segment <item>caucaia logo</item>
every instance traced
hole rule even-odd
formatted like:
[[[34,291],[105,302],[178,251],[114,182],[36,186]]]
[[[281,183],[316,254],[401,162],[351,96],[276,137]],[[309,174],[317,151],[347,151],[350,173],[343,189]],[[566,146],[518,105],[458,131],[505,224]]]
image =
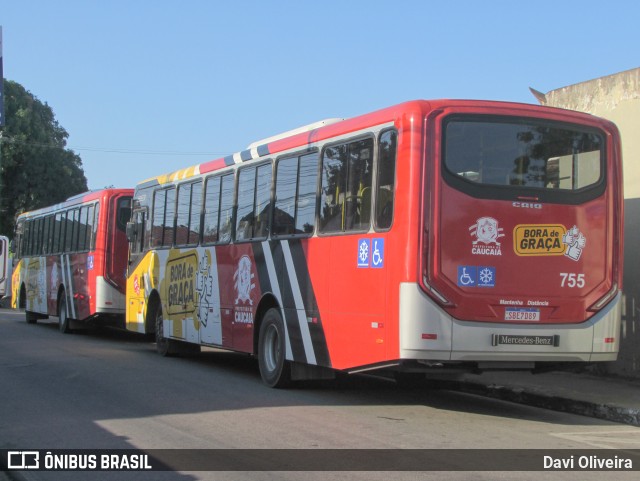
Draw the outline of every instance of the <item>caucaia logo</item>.
[[[252,282],[254,275],[252,272],[252,263],[250,258],[246,254],[240,258],[236,272],[234,274],[234,288],[235,286],[237,296],[235,302],[236,305],[242,302],[243,304],[248,301],[250,305],[254,305],[251,296],[251,292],[255,287],[255,283]]]
[[[501,255],[501,244],[498,240],[499,238],[504,237],[503,229],[498,226],[498,222],[496,219],[489,217],[482,217],[477,219],[476,224],[469,227],[470,235],[477,237],[473,242],[472,253],[478,255]]]

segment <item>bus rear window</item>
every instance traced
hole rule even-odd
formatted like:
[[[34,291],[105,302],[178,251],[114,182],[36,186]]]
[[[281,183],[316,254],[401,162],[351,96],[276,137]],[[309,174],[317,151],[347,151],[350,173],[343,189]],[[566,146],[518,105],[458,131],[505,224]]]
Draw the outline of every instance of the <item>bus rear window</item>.
[[[117,210],[117,221],[116,223],[118,230],[125,232],[127,223],[131,218],[131,203],[132,197],[126,196],[118,199]]]
[[[470,117],[456,116],[445,121],[444,134],[444,161],[447,177],[464,190],[466,184],[472,191],[479,186],[495,186],[565,192],[583,190],[602,183],[604,143],[603,136],[597,131],[544,120],[476,116]]]

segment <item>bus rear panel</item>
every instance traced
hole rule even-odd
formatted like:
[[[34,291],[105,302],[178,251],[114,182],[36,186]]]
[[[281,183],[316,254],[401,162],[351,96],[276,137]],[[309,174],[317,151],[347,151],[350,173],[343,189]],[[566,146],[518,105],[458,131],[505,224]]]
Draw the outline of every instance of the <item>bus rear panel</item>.
[[[70,322],[77,324],[81,321],[98,321],[103,323],[124,326],[125,298],[125,277],[128,245],[125,231],[130,212],[132,189],[106,189],[78,195],[62,203],[23,214],[17,219],[15,240],[17,263],[12,282],[13,295],[12,300],[13,308],[25,308],[27,321],[32,322],[51,316],[58,316],[62,332],[70,332]]]
[[[565,112],[499,107],[487,108],[448,108],[427,119],[427,139],[438,140],[439,148],[426,150],[426,164],[421,271],[420,287],[401,284],[402,357],[477,362],[479,367],[534,366],[534,362],[604,361],[617,359],[621,314],[622,192],[618,133],[612,124],[587,116]],[[415,312],[424,313],[416,323]]]

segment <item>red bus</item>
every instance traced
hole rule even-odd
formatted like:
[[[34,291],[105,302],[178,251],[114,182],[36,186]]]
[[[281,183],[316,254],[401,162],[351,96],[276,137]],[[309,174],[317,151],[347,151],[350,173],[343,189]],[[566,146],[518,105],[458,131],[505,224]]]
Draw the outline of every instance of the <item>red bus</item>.
[[[136,188],[128,233],[131,244],[127,289],[127,329],[156,335],[158,350],[163,355],[212,346],[256,355],[264,383],[280,387],[293,380],[331,376],[337,370],[349,372],[387,370],[402,378],[436,370],[545,369],[563,363],[615,360],[618,352],[621,312],[623,205],[619,132],[612,123],[589,115],[532,105],[484,101],[437,100],[408,102],[347,120],[324,122],[251,144],[245,151],[142,182]]]
[[[25,309],[26,321],[30,323],[53,316],[58,316],[60,330],[66,334],[82,321],[124,325],[127,254],[126,224],[130,218],[133,189],[104,189],[74,196],[62,203],[22,214],[17,218],[15,236],[15,256],[17,263],[12,277],[13,307]]]

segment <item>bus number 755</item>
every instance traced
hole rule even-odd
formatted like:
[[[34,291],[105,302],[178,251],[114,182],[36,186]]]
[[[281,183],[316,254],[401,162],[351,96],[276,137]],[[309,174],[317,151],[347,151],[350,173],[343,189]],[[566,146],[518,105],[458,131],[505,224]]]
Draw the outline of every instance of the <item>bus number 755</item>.
[[[585,277],[584,279],[585,274],[567,273],[560,273],[561,279],[561,287],[578,288],[583,288],[585,285]]]

